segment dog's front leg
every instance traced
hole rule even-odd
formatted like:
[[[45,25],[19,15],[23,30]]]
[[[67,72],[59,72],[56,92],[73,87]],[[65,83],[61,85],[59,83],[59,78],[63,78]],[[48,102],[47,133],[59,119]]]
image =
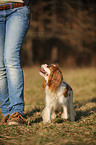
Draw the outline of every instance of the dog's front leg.
[[[64,103],[63,108],[63,112],[61,116],[61,118],[66,119],[70,118],[69,117],[68,108],[67,104],[65,105]]]
[[[43,123],[48,123],[46,122],[51,123],[51,107],[47,106],[46,106],[42,112]]]

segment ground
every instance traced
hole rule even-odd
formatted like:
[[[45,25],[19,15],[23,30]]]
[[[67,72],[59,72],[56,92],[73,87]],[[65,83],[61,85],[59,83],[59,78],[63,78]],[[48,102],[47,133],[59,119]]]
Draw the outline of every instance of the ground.
[[[87,145],[95,145],[96,143],[96,68],[93,67],[89,68],[65,68],[61,67],[62,72],[64,77],[64,80],[68,82],[71,86],[72,87],[74,92],[74,96],[73,100],[75,109],[77,114],[75,122],[71,122],[67,120],[62,120],[60,117],[61,113],[57,113],[57,117],[54,121],[53,119],[51,124],[43,124],[42,117],[41,119],[42,108],[43,110],[45,104],[44,100],[45,96],[44,90],[42,90],[43,79],[39,74],[39,67],[34,67],[30,68],[24,68],[24,73],[25,85],[24,89],[25,103],[25,117],[28,124],[29,125],[17,126],[10,126],[1,123],[2,118],[2,114],[0,112],[0,145],[26,145],[24,144],[33,145],[80,145],[78,144]]]

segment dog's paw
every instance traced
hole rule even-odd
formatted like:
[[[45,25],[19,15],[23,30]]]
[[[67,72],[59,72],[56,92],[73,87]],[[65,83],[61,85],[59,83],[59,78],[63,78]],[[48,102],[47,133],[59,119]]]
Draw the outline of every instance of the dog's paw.
[[[55,119],[56,117],[56,113],[54,111],[51,116],[51,119]]]
[[[43,122],[44,124],[49,123],[51,123],[51,120],[43,120]]]
[[[75,121],[75,116],[74,115],[70,115],[70,119],[72,122]]]
[[[64,119],[68,119],[69,117],[69,115],[67,114],[62,113],[61,118]]]

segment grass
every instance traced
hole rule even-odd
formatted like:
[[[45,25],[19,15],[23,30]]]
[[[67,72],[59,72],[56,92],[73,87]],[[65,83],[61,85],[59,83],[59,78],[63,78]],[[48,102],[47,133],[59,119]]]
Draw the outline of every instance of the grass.
[[[81,68],[71,69],[61,68],[62,72],[63,72],[64,80],[68,82],[72,87],[74,91],[74,106],[77,114],[75,122],[72,122],[60,119],[60,113],[57,114],[57,119],[53,120],[51,124],[43,124],[41,116],[41,113],[45,103],[44,101],[45,95],[44,91],[42,90],[41,89],[43,82],[43,78],[39,75],[38,70],[39,72],[39,67],[34,67],[32,68],[24,68],[25,87],[24,91],[25,99],[25,114],[28,125],[20,126],[11,126],[5,125],[0,123],[0,145],[27,145],[25,144],[32,145],[82,145],[95,145],[96,143],[96,68],[85,68],[79,69]],[[0,112],[0,119],[2,119],[2,116]]]

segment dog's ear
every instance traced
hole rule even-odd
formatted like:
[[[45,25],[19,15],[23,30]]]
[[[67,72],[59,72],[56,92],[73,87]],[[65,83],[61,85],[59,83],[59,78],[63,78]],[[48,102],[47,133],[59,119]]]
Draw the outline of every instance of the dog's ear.
[[[60,85],[63,80],[63,78],[62,73],[58,67],[54,67],[52,71],[51,72],[50,76],[49,77],[48,84],[47,84],[51,90],[51,91],[55,91]]]
[[[42,86],[42,89],[45,89],[46,85],[46,80],[44,78],[44,82]]]

